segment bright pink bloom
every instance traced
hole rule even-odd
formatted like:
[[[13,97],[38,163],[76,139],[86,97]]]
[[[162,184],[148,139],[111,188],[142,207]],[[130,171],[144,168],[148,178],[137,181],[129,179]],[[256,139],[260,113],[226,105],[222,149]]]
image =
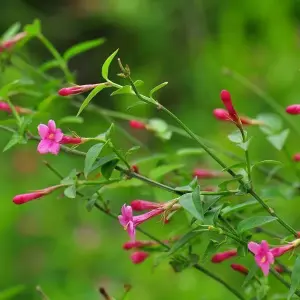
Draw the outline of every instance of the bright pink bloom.
[[[291,242],[291,244],[286,245],[274,248],[273,248],[270,250],[274,257],[279,257],[285,253],[295,248],[295,244],[294,246]]]
[[[218,253],[212,256],[211,261],[211,262],[216,263],[220,263],[237,255],[237,250],[235,249],[231,249],[233,250],[229,250],[224,252]]]
[[[220,94],[220,97],[228,112],[230,117],[235,123],[239,123],[239,118],[237,113],[232,103],[231,97],[230,93],[226,90],[222,90]]]
[[[295,114],[300,114],[300,104],[293,104],[295,105],[291,105],[286,108],[286,112],[290,114],[297,115]]]
[[[148,220],[160,214],[165,210],[161,209],[155,209],[148,212],[144,214],[137,216],[133,216],[132,211],[132,207],[125,204],[122,207],[121,212],[122,214],[118,216],[119,221],[120,223],[128,233],[131,239],[131,241],[134,241],[136,232],[135,228],[139,225]]]
[[[38,131],[41,138],[41,140],[39,144],[37,149],[40,154],[51,153],[56,155],[59,153],[60,147],[60,143],[63,137],[63,133],[62,133],[61,129],[56,128],[56,124],[53,120],[49,120],[48,125],[48,126],[44,124],[40,124],[38,127]]]
[[[89,91],[93,89],[99,85],[100,84],[88,84],[86,85],[78,85],[65,88],[60,89],[58,92],[59,95],[62,96],[68,96],[72,95],[81,94],[81,93]]]
[[[224,176],[224,173],[216,171],[205,169],[195,169],[193,173],[193,177],[197,177],[203,179],[208,179],[213,178],[220,177]]]
[[[238,264],[231,264],[231,268],[236,271],[245,275],[247,275],[249,272],[248,268],[245,267],[245,266]]]
[[[141,263],[147,259],[149,255],[149,253],[142,251],[136,251],[131,254],[131,260],[134,264],[138,264]]]
[[[146,124],[140,121],[134,120],[130,120],[129,123],[130,127],[136,129],[144,129],[146,128]]]
[[[130,241],[123,244],[123,249],[128,250],[136,248],[141,248],[151,246],[157,245],[157,243],[152,241]]]
[[[293,157],[293,160],[296,162],[300,161],[300,153],[296,153]]]
[[[57,185],[55,186],[49,187],[44,189],[35,191],[31,193],[29,193],[17,195],[13,198],[13,202],[18,205],[26,203],[35,199],[37,199],[49,194],[56,189],[62,186],[63,185]]]
[[[9,113],[13,112],[12,111],[10,107],[7,102],[3,101],[0,101],[0,109],[1,111],[5,111]],[[18,113],[23,114],[28,114],[32,113],[32,110],[25,108],[20,107],[18,106],[14,106],[15,109]]]
[[[18,42],[24,38],[25,38],[26,34],[26,32],[22,32],[15,35],[15,36],[10,39],[6,41],[3,41],[0,45],[0,53],[11,48],[12,47]]]
[[[131,205],[132,209],[135,211],[149,210],[159,208],[163,205],[161,203],[157,203],[143,200],[133,200],[130,205]]]
[[[274,263],[274,256],[272,252],[270,250],[267,241],[263,240],[260,244],[253,242],[249,242],[248,244],[248,248],[255,256],[255,260],[257,265],[261,268],[264,275],[266,276],[269,274],[270,266],[270,265]]]

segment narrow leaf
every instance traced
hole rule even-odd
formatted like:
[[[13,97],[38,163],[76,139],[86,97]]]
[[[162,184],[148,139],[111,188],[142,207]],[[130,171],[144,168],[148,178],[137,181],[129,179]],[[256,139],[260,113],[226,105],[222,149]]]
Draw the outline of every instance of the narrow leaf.
[[[243,283],[242,287],[245,287],[250,280],[252,280],[252,279],[255,275],[257,272],[259,268],[255,263],[252,268],[250,270]]]
[[[205,262],[209,256],[210,257],[213,254],[217,252],[218,248],[219,249],[222,244],[222,243],[219,242],[215,240],[210,240],[206,248],[202,257],[202,262]]]
[[[108,77],[109,68],[112,61],[118,52],[120,50],[118,49],[114,52],[107,58],[102,67],[102,77],[107,80],[109,80]]]
[[[184,164],[175,164],[173,165],[163,165],[156,168],[150,171],[152,172],[149,173],[149,177],[152,179],[156,180],[160,179],[165,175],[176,170],[180,169],[184,167]]]
[[[150,96],[149,94],[150,98],[153,98],[153,94],[159,90],[164,87],[169,83],[167,82],[163,82],[165,83],[162,83],[155,87],[150,91]]]
[[[241,233],[254,228],[261,226],[274,221],[278,219],[276,217],[268,216],[257,216],[255,217],[251,217],[247,219],[243,220],[238,224],[237,228],[238,232],[240,232]]]
[[[66,123],[73,124],[82,124],[84,121],[85,120],[81,117],[70,116],[66,116],[66,117],[61,118],[58,122],[59,125],[66,124]]]
[[[291,278],[291,285],[288,296],[288,300],[291,299],[291,298],[297,289],[300,285],[300,256],[298,256],[295,262],[292,273]]]
[[[20,22],[15,22],[17,23],[12,24],[5,32],[2,36],[1,40],[3,41],[7,41],[8,40],[17,34],[21,27],[21,26]]]
[[[100,154],[106,144],[102,143],[98,143],[98,144],[92,146],[88,151],[85,158],[84,172],[84,176],[87,177],[89,173],[90,173],[97,158]]]
[[[198,184],[197,186],[193,192],[192,193],[192,199],[195,207],[197,211],[201,217],[202,222],[204,219],[203,205],[201,199],[200,191],[200,187]]]

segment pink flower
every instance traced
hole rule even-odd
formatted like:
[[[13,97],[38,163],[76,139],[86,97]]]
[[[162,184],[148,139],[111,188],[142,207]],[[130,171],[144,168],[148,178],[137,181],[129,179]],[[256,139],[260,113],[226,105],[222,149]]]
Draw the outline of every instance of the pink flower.
[[[6,41],[3,41],[0,45],[0,53],[11,48],[12,47],[18,42],[23,39],[27,35],[26,32],[22,32],[15,35],[15,36],[10,39]]]
[[[140,121],[134,120],[130,120],[129,123],[130,127],[136,129],[146,129],[146,124]]]
[[[72,95],[81,94],[81,93],[89,91],[93,89],[99,85],[100,84],[88,84],[86,85],[78,85],[70,87],[60,89],[58,92],[59,95],[62,96],[68,96]]]
[[[135,211],[149,210],[159,208],[163,205],[160,203],[153,202],[142,200],[133,200],[130,205],[131,205],[132,209]]]
[[[161,209],[155,209],[148,212],[144,214],[137,216],[133,216],[132,211],[132,207],[125,204],[122,207],[121,212],[122,214],[118,216],[119,221],[120,223],[128,233],[131,239],[131,241],[135,241],[135,236],[136,232],[135,228],[139,225],[148,220],[160,214],[165,210]]]
[[[128,250],[136,248],[141,248],[151,246],[157,245],[157,243],[152,241],[131,241],[127,242],[123,244],[123,248],[124,250]]]
[[[18,205],[26,203],[35,199],[37,199],[49,194],[53,191],[62,186],[63,185],[57,185],[55,186],[49,187],[44,189],[35,191],[31,193],[29,193],[17,195],[13,198],[13,202]]]
[[[237,250],[235,249],[231,249],[233,250],[229,250],[224,252],[218,253],[212,256],[211,261],[211,262],[216,263],[220,263],[237,255]]]
[[[291,243],[291,244],[286,245],[274,248],[273,248],[270,250],[274,257],[279,257],[285,253],[295,248],[295,245]]]
[[[84,143],[87,139],[86,139],[79,137],[75,137],[63,135],[62,140],[61,138],[60,144],[73,144],[75,145]]]
[[[255,261],[257,265],[261,268],[264,275],[266,276],[269,274],[270,266],[270,265],[274,263],[274,256],[270,250],[267,241],[263,240],[260,244],[253,242],[249,242],[248,244],[248,248],[255,256]]]
[[[134,264],[138,264],[141,263],[147,259],[149,255],[149,253],[142,251],[136,251],[131,254],[131,260]]]
[[[220,96],[221,99],[227,110],[230,117],[235,123],[239,123],[239,118],[237,113],[232,103],[231,97],[230,93],[226,90],[222,90]]]
[[[290,114],[297,115],[295,114],[300,114],[300,104],[293,104],[295,105],[291,105],[286,108],[286,112]]]
[[[63,133],[62,133],[61,129],[56,128],[56,124],[53,120],[49,120],[48,125],[48,126],[44,124],[40,124],[38,127],[38,131],[41,138],[41,140],[39,144],[38,145],[38,149],[37,149],[40,154],[51,153],[56,155],[59,153],[60,147],[60,143],[63,137]]]
[[[293,160],[296,162],[300,161],[300,153],[296,153],[293,157]]]
[[[224,173],[216,171],[205,169],[195,169],[193,173],[193,177],[197,177],[203,179],[208,179],[213,178],[220,177],[224,176]]]
[[[7,102],[3,101],[0,101],[0,109],[1,111],[5,111],[9,113],[13,112],[12,111],[10,107]],[[32,110],[25,108],[20,107],[18,106],[14,106],[15,109],[18,113],[23,114],[28,114],[32,113]]]
[[[238,264],[231,264],[231,268],[236,271],[242,274],[247,275],[249,272],[248,268],[245,267],[245,266]]]

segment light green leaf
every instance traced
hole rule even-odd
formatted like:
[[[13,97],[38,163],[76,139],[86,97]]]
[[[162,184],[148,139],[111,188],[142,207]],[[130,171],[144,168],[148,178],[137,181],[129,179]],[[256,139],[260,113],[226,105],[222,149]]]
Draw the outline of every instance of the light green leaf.
[[[239,180],[243,179],[243,175],[237,175],[236,177],[228,180],[224,181],[217,186],[219,186],[221,190],[228,190],[228,185],[234,182],[238,182]]]
[[[21,27],[21,26],[20,22],[17,22],[15,23],[8,28],[2,36],[1,39],[2,41],[6,41],[10,39],[17,34]]]
[[[25,290],[25,286],[23,285],[18,285],[13,287],[0,291],[0,300],[16,299],[16,295],[17,296],[22,293]]]
[[[111,176],[114,169],[118,163],[119,161],[119,159],[116,159],[112,160],[102,165],[101,169],[101,173],[106,179],[110,179]]]
[[[8,150],[17,144],[18,144],[22,141],[23,137],[18,134],[20,133],[14,133],[9,141],[3,150],[3,152],[4,152]]]
[[[99,84],[97,87],[92,90],[83,102],[80,107],[78,112],[76,116],[78,117],[85,108],[96,95],[107,86],[104,84]]]
[[[135,86],[138,87],[143,85],[145,83],[141,80],[136,80],[134,83]]]
[[[93,208],[94,207],[96,202],[98,198],[98,194],[96,193],[92,195],[88,200],[86,205],[86,209],[90,212]]]
[[[43,112],[47,111],[50,106],[52,103],[54,99],[58,97],[57,95],[51,95],[49,96],[40,102],[38,106],[38,110],[39,112]]]
[[[282,120],[278,115],[271,113],[267,113],[263,114],[259,114],[256,119],[264,122],[266,124],[264,125],[259,127],[262,132],[268,135],[276,134],[277,133],[281,130],[283,125]]]
[[[229,213],[236,212],[242,210],[247,207],[252,206],[259,205],[259,203],[255,200],[251,200],[249,201],[235,205],[231,206],[227,206],[223,209],[221,213],[223,217],[224,216],[231,214]]]
[[[173,165],[163,165],[151,170],[149,174],[149,176],[151,179],[158,180],[162,178],[165,175],[176,170],[183,168],[185,166],[182,164],[175,164]]]
[[[274,221],[278,219],[277,218],[272,216],[254,216],[256,217],[251,217],[247,219],[243,220],[238,224],[237,229],[239,233],[241,233],[254,228],[259,227],[266,224]]]
[[[232,142],[237,144],[242,143],[243,143],[243,138],[241,134],[240,130],[237,130],[233,132],[228,135],[228,139]]]
[[[179,198],[179,202],[185,210],[186,210],[194,217],[198,220],[203,220],[203,215],[200,214],[195,206],[192,195],[192,193],[188,193],[183,195]]]
[[[90,173],[97,158],[100,154],[106,144],[102,143],[98,143],[98,144],[93,145],[88,151],[85,158],[84,172],[84,176],[87,177],[89,173]]]
[[[154,118],[155,119],[150,119],[148,123],[150,129],[151,128],[153,130],[157,132],[164,132],[168,130],[168,125],[165,121],[160,119]]]
[[[120,94],[130,94],[134,95],[134,91],[133,93],[132,88],[130,85],[126,85],[118,89],[112,93],[111,92],[111,96],[117,95]]]
[[[206,152],[202,149],[196,148],[182,148],[184,149],[180,149],[175,153],[178,155],[182,156],[195,155],[199,155],[204,153]]]
[[[114,52],[107,58],[102,67],[102,77],[107,80],[109,80],[108,77],[109,68],[112,61],[118,52],[120,50],[118,49]]]
[[[169,83],[167,82],[163,82],[165,83],[162,83],[155,87],[151,90],[149,96],[151,97],[149,98],[153,98],[153,94],[159,90],[164,87]]]
[[[291,285],[290,290],[288,296],[288,300],[292,299],[291,298],[294,294],[297,289],[300,285],[300,256],[298,256],[295,262],[292,273],[291,278]]]
[[[40,20],[36,19],[35,19],[33,23],[25,26],[25,31],[26,31],[28,35],[33,36],[39,36],[37,35],[41,34],[41,24]]]
[[[64,190],[64,194],[67,198],[71,198],[72,199],[76,198],[76,185],[74,184],[68,187]]]
[[[204,219],[203,204],[201,198],[200,191],[200,187],[198,184],[197,186],[192,193],[192,200],[197,211],[201,217],[202,219],[201,218],[202,222]]]
[[[57,60],[53,59],[53,60],[48,61],[42,64],[39,68],[40,71],[45,72],[51,69],[55,68],[59,68],[60,66],[60,62]]]
[[[275,135],[271,135],[267,137],[267,139],[277,150],[281,151],[284,146],[288,136],[291,130],[287,129],[285,130],[284,130],[280,133]]]
[[[251,140],[252,139],[248,139],[246,142],[242,143],[237,143],[236,145],[245,151],[247,151],[249,147]]]
[[[69,61],[72,58],[82,53],[99,46],[103,44],[105,42],[105,38],[101,38],[97,39],[86,41],[83,42],[75,45],[70,48],[64,53],[63,57],[65,61]]]
[[[252,169],[260,165],[265,164],[279,165],[283,165],[282,162],[274,160],[265,160],[257,162],[256,163],[252,165],[251,169]]]
[[[61,118],[58,122],[59,127],[60,125],[68,123],[73,124],[82,124],[84,121],[85,120],[81,117],[70,116],[66,116],[66,117]]]

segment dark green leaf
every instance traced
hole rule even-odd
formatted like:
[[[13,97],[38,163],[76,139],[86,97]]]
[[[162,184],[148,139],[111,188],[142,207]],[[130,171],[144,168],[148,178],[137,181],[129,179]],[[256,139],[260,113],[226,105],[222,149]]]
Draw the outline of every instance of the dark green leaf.
[[[300,256],[298,256],[295,262],[292,273],[291,278],[291,285],[288,296],[288,300],[292,297],[297,289],[300,285]]]
[[[175,164],[173,165],[163,165],[156,168],[150,171],[149,176],[152,179],[157,180],[161,178],[165,175],[176,170],[183,168],[185,166],[182,164]]]
[[[230,214],[231,213],[239,211],[250,206],[259,205],[259,203],[255,200],[251,200],[240,204],[225,207],[222,211],[222,216],[225,216]]]
[[[107,86],[104,84],[99,84],[97,87],[92,90],[86,98],[81,105],[77,114],[77,118],[85,108],[96,95]]]
[[[201,217],[202,222],[204,219],[203,204],[201,199],[200,190],[200,186],[198,185],[194,190],[192,193],[192,199],[195,207]]]
[[[251,217],[247,219],[243,220],[238,224],[237,229],[239,233],[241,233],[254,228],[257,227],[259,227],[263,225],[274,221],[278,219],[276,217],[268,216],[254,216],[256,217]]]
[[[193,190],[193,188],[189,185],[186,186],[176,187],[175,188],[176,192],[177,191],[186,193],[194,191]]]
[[[106,144],[102,143],[98,143],[98,144],[93,145],[88,151],[85,158],[84,175],[86,177],[87,177],[89,173],[90,173],[97,158],[100,154]]]
[[[290,131],[291,130],[288,129],[284,130],[280,133],[275,135],[271,135],[267,137],[267,139],[277,150],[281,151],[284,146]]]
[[[113,153],[97,159],[92,168],[91,172],[102,166],[110,161],[114,160],[118,158],[116,155],[116,154]]]
[[[102,175],[107,179],[109,179],[111,176],[114,169],[118,163],[119,161],[119,159],[116,159],[112,160],[108,162],[103,165],[102,164],[101,171]]]
[[[69,198],[73,199],[76,198],[76,185],[74,184],[68,187],[64,190],[64,195]]]
[[[0,291],[0,300],[17,299],[15,298],[25,290],[25,286],[23,285],[19,285]],[[19,296],[18,298],[20,299]]]
[[[232,183],[235,182],[236,182],[242,179],[244,177],[241,175],[237,175],[236,177],[229,180],[224,181],[220,184],[217,186],[219,186],[221,190],[228,190],[228,187],[227,186]]]
[[[118,49],[114,52],[107,58],[102,67],[102,77],[107,80],[109,80],[108,78],[109,68],[112,61],[118,52],[119,49]]]
[[[163,82],[165,83],[162,83],[155,87],[150,91],[150,96],[149,94],[150,98],[153,98],[153,94],[159,90],[164,87],[169,83],[167,82]]]
[[[105,38],[98,38],[100,39],[96,39],[82,42],[73,46],[66,51],[63,56],[64,60],[67,61],[74,57],[75,56],[101,45],[105,42]]]
[[[15,23],[8,28],[2,36],[1,39],[2,41],[6,41],[10,39],[17,34],[21,27],[21,26],[20,22],[17,22]]]
[[[188,193],[183,195],[179,198],[179,202],[185,210],[186,210],[194,217],[198,220],[204,221],[203,220],[203,215],[200,214],[194,204],[192,196],[192,193]]]
[[[220,247],[223,244],[215,240],[210,240],[203,254],[202,259],[203,264],[207,259],[207,258],[212,256],[213,254],[217,252],[217,251]]]

